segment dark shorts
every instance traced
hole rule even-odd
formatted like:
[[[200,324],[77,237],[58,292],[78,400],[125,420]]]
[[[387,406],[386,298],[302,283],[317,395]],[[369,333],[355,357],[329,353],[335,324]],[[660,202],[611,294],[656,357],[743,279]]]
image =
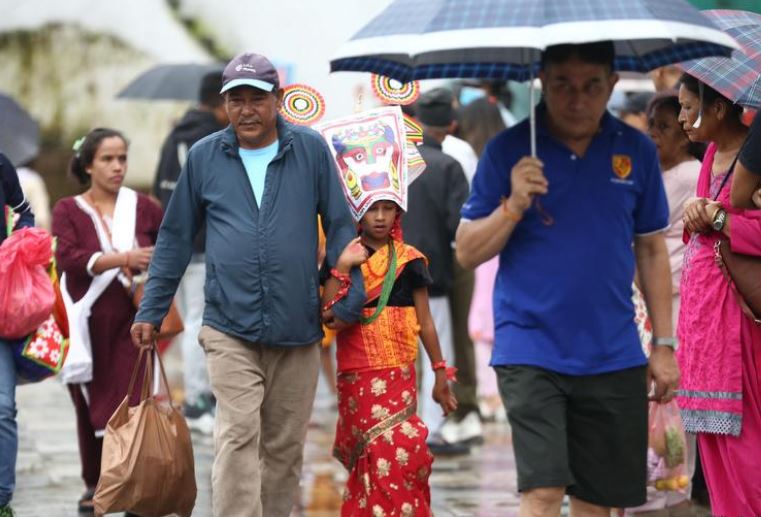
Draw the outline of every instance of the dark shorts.
[[[523,491],[544,487],[566,487],[567,493],[589,503],[610,507],[637,507],[646,501],[646,468],[648,405],[646,383],[646,366],[602,374],[585,376],[569,376],[531,366],[497,366],[500,393],[505,404],[511,429],[518,476],[518,490]]]

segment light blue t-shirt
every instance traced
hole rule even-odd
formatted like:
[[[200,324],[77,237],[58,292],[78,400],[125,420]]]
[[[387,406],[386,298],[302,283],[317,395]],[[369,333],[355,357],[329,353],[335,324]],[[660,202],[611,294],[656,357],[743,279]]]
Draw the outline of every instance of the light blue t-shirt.
[[[276,139],[272,144],[266,147],[258,149],[249,149],[239,148],[239,154],[246,170],[250,182],[258,205],[261,206],[262,201],[266,175],[268,165],[277,154],[279,147],[279,143]]]

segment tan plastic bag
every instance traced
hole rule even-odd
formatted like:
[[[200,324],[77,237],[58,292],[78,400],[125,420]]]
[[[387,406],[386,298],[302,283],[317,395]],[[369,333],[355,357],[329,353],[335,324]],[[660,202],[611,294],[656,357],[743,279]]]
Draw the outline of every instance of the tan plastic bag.
[[[142,349],[134,368],[126,397],[109,420],[104,436],[101,465],[101,473],[94,497],[95,514],[99,516],[105,513],[129,511],[144,517],[158,517],[174,513],[184,516],[190,516],[194,506],[197,493],[191,437],[184,418],[171,404],[166,394],[170,393],[161,359],[153,348],[149,350]],[[136,407],[129,407],[129,399],[144,357],[145,365],[140,401]],[[150,395],[154,357],[157,357],[165,392],[155,395]]]

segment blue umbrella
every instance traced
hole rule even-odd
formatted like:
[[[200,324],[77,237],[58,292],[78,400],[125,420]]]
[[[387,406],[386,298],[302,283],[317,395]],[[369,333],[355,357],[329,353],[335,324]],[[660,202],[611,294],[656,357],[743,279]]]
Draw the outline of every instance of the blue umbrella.
[[[542,50],[551,45],[609,40],[616,41],[616,69],[645,72],[657,67],[706,56],[721,55],[728,56],[737,46],[731,37],[724,33],[685,0],[396,0],[340,48],[331,62],[331,71],[366,71],[378,73],[405,82],[416,79],[455,77],[528,80]]]
[[[761,14],[744,11],[724,10],[702,11],[708,17],[723,30],[734,38],[741,45],[741,49],[733,52],[731,58],[711,57],[694,60],[679,65],[684,71],[710,86],[735,103],[755,108],[761,108]]]
[[[542,51],[550,45],[614,40],[616,48],[615,69],[644,72],[657,67],[701,57],[719,55],[728,56],[737,45],[732,38],[718,29],[685,0],[396,0],[340,48],[331,62],[331,71],[364,71],[378,73],[405,82],[415,79],[456,77],[525,80],[533,78]],[[532,154],[535,154],[533,114],[532,110]]]

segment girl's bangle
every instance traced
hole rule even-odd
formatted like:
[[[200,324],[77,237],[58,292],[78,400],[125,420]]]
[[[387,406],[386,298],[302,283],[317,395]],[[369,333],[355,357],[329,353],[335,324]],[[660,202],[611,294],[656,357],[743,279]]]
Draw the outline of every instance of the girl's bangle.
[[[453,367],[448,367],[445,359],[440,361],[432,362],[432,368],[434,371],[442,369],[446,371],[446,377],[448,381],[455,382],[457,381],[456,376],[457,368]]]
[[[352,284],[350,275],[340,273],[335,267],[330,270],[330,275],[339,280],[340,283],[340,287],[335,297],[324,305],[323,311],[327,311],[347,295]]]
[[[337,279],[343,284],[347,283],[351,285],[351,278],[349,274],[343,274],[339,272],[336,268],[332,268],[330,271],[331,276],[332,276]]]

